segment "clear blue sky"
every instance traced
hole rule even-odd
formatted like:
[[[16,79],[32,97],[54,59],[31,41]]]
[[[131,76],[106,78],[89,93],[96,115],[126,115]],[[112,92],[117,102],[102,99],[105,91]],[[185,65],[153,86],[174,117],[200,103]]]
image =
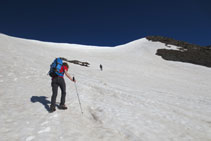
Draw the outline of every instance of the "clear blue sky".
[[[104,46],[113,46],[122,44],[151,35],[158,35],[165,36],[184,41],[200,45],[211,45],[211,1],[207,0],[136,0],[54,0],[25,0],[27,1],[19,0],[1,0],[0,5],[0,33],[23,38],[54,42],[60,42]]]

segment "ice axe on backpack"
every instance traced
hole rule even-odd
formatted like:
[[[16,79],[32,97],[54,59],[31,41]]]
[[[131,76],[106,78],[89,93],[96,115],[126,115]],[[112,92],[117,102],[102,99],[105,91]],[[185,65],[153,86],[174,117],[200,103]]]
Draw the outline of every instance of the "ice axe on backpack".
[[[73,75],[73,79],[75,86],[78,99],[81,111],[82,115],[83,113],[80,100],[77,88],[75,80],[75,77]]]

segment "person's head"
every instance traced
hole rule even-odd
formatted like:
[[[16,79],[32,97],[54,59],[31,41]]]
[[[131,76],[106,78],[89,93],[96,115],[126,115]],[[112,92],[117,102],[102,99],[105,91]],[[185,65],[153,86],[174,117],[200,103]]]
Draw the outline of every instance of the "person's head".
[[[65,62],[62,64],[67,67],[69,70],[69,65]]]

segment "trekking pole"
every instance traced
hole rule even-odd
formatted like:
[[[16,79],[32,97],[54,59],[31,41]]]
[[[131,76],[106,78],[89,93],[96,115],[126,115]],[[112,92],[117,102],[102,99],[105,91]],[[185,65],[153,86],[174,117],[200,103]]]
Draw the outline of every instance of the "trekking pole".
[[[75,77],[73,75],[73,79],[75,86],[78,99],[81,111],[82,115],[83,113],[80,100],[77,88],[75,80]]]

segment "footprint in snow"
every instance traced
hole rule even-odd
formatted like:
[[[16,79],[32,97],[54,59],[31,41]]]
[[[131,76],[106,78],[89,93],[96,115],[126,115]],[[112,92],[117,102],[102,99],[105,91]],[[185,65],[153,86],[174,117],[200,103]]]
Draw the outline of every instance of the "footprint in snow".
[[[44,121],[46,122],[41,123],[41,126],[43,126],[49,123],[47,122],[49,121]]]
[[[38,131],[38,135],[39,134],[47,132],[50,132],[51,128],[49,127],[46,128],[42,130]]]
[[[34,139],[36,137],[34,136],[30,136],[26,138],[26,141],[30,141]]]
[[[54,118],[58,117],[58,114],[55,114],[50,117],[51,119]]]
[[[12,73],[8,73],[8,76],[12,76],[14,74]]]

